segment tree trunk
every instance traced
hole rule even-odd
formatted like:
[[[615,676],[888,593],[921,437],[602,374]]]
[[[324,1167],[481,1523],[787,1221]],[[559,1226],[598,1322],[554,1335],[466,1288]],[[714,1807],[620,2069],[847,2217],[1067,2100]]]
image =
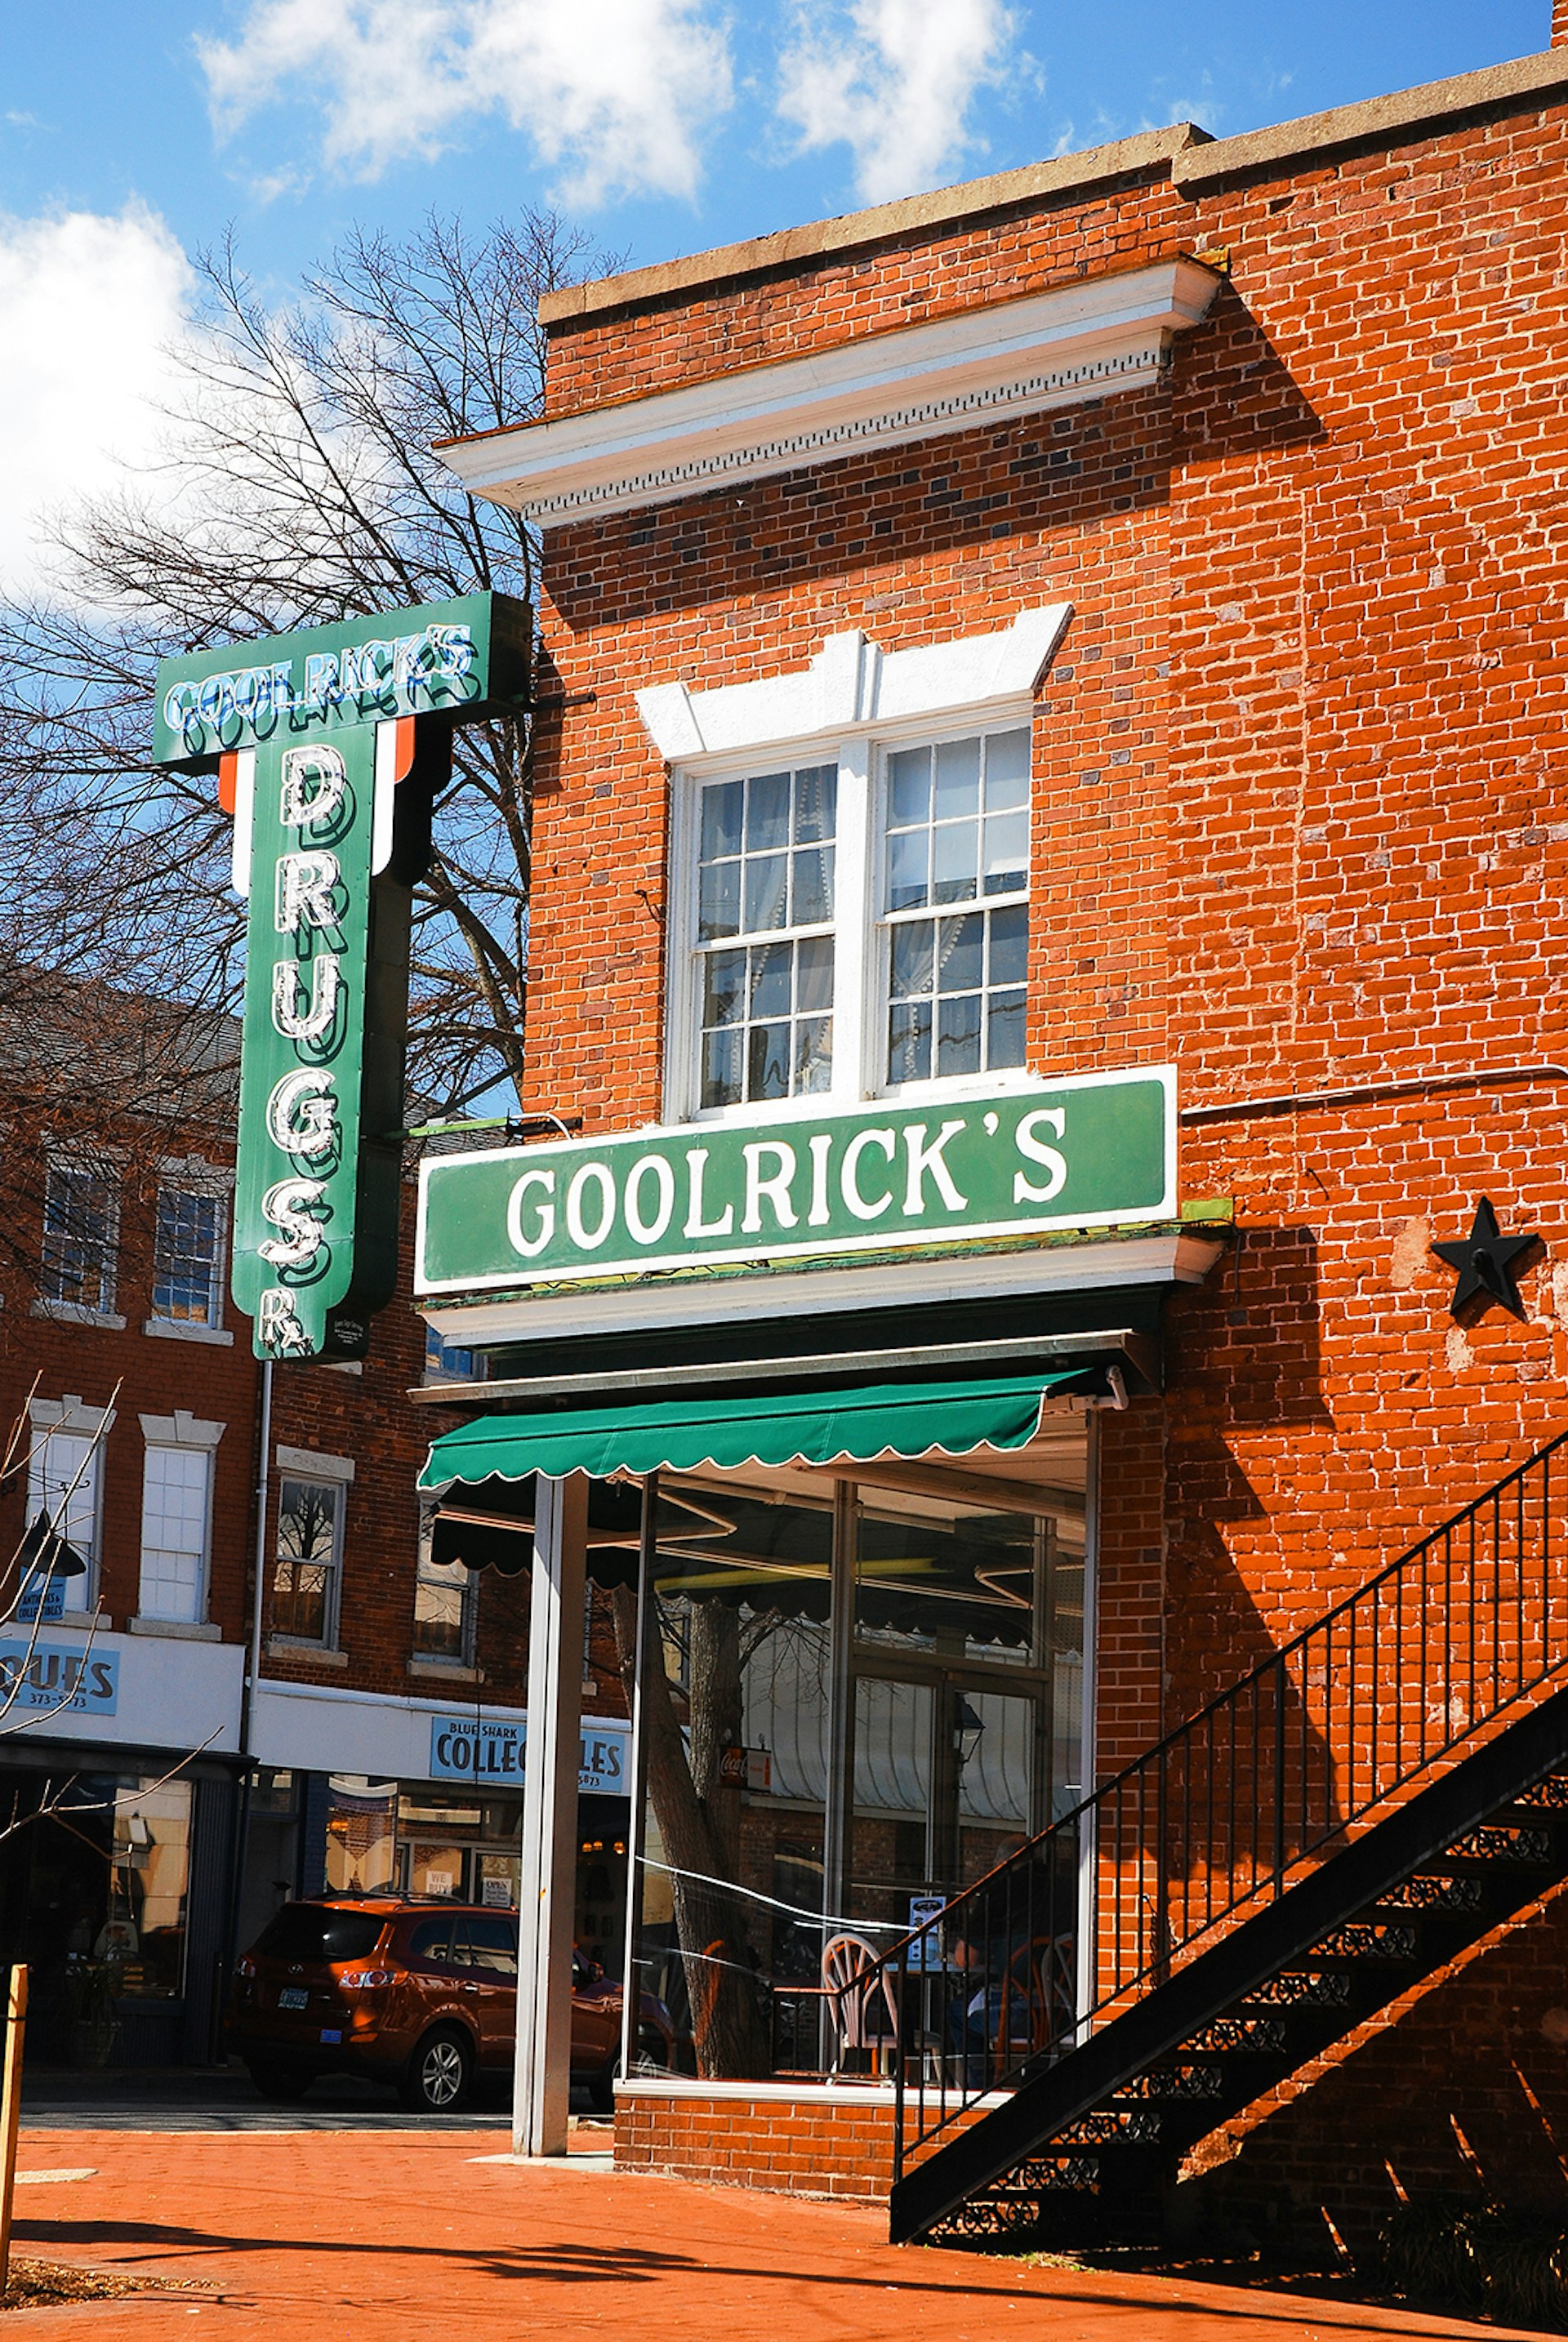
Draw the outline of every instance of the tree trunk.
[[[771,2070],[771,2048],[761,1995],[736,1897],[721,1883],[735,1878],[739,1855],[741,1787],[722,1777],[724,1751],[739,1745],[742,1708],[739,1615],[720,1603],[692,1605],[690,1755],[677,1718],[660,1644],[655,1642],[642,1678],[649,1794],[670,1867],[677,1937],[684,1956],[699,2074],[704,2078],[760,2078]],[[622,1675],[630,1694],[634,1669],[637,1605],[631,1588],[614,1589],[614,1613]]]

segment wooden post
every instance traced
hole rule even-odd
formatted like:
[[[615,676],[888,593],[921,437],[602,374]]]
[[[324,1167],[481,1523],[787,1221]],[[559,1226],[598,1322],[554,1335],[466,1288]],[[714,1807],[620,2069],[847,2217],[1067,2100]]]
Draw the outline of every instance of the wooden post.
[[[28,1987],[28,1967],[16,1964],[9,1969],[3,2070],[0,2074],[0,2155],[4,2155],[0,2174],[0,2297],[8,2286],[15,2179],[18,2137],[23,2052]]]

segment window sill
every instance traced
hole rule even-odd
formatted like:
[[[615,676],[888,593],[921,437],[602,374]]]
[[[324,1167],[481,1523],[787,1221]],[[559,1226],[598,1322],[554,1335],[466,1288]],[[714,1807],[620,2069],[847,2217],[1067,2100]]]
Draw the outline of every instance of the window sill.
[[[215,1346],[232,1346],[235,1338],[232,1330],[217,1328],[197,1323],[153,1317],[145,1321],[142,1329],[145,1336],[200,1343]]]
[[[483,1670],[458,1661],[424,1655],[410,1656],[406,1662],[406,1672],[411,1676],[432,1677],[453,1682],[479,1683],[484,1680]]]
[[[106,1331],[124,1331],[128,1322],[124,1316],[112,1312],[95,1310],[82,1305],[46,1299],[39,1296],[31,1304],[31,1315],[36,1318],[89,1326]]]
[[[349,1655],[341,1650],[330,1649],[319,1645],[275,1635],[269,1637],[266,1646],[267,1656],[332,1668],[345,1667],[349,1665]]]
[[[222,1639],[222,1628],[216,1622],[205,1621],[192,1622],[164,1619],[155,1616],[137,1615],[126,1620],[126,1632],[136,1635],[158,1636],[185,1640],[218,1641]]]

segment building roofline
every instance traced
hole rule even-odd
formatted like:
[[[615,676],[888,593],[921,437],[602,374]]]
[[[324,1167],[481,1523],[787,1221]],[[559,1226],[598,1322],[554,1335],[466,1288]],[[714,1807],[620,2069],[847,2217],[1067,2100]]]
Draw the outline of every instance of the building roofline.
[[[545,325],[569,325],[602,312],[644,303],[842,252],[1129,174],[1158,171],[1192,145],[1206,142],[1210,135],[1193,124],[1181,124],[1094,148],[618,275],[558,289],[541,296],[537,315]]]
[[[1243,174],[1268,171],[1352,145],[1411,139],[1449,120],[1499,108],[1506,110],[1568,89],[1568,48],[1567,45],[1505,63],[1196,146],[1172,157],[1172,181],[1181,192],[1202,190]]]
[[[1534,55],[1221,140],[1187,122],[1031,165],[547,293],[537,306],[544,325],[566,329],[610,312],[701,292],[726,282],[812,261],[1129,175],[1167,172],[1178,192],[1195,194],[1237,175],[1273,170],[1358,144],[1417,136],[1447,120],[1568,92],[1568,44]]]

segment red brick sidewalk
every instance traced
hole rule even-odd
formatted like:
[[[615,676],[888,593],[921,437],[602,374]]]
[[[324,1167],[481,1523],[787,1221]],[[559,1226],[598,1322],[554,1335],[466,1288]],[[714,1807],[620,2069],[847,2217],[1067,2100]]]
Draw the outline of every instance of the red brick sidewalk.
[[[598,2170],[494,2164],[495,2132],[28,2132],[20,2155],[22,2170],[95,2168],[93,2177],[18,2187],[17,2249],[45,2257],[208,2282],[216,2295],[149,2297],[26,2314],[15,2335],[121,2342],[499,2342],[499,2337],[588,2342],[638,2335],[667,2342],[1358,2342],[1373,2336],[1501,2337],[1502,2329],[1151,2277],[1030,2269],[947,2252],[889,2248],[875,2212]]]

